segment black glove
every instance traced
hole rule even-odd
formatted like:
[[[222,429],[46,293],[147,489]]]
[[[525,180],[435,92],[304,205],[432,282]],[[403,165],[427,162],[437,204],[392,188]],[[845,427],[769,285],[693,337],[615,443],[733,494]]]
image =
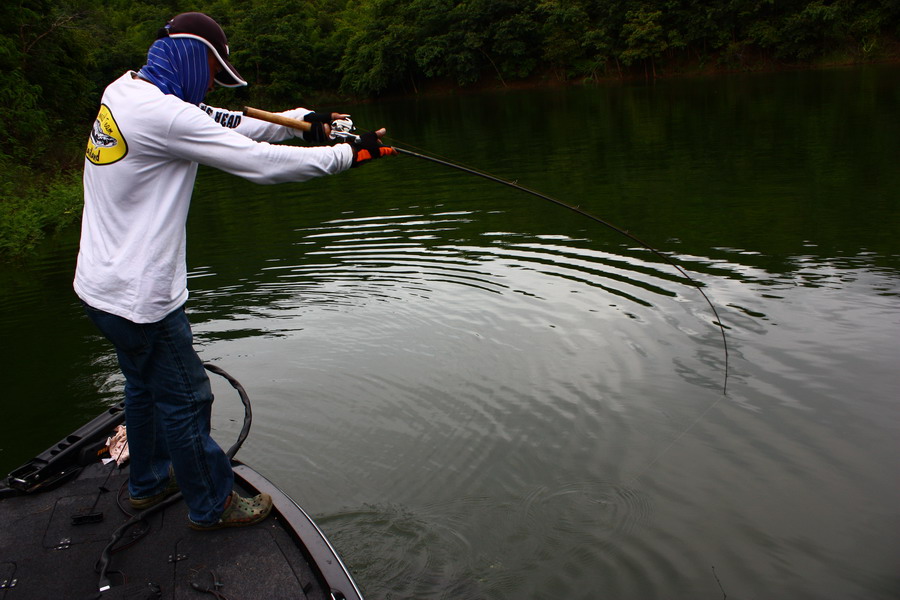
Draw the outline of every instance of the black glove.
[[[311,124],[310,130],[304,134],[304,139],[310,142],[317,143],[324,143],[330,141],[325,132],[324,125],[331,122],[332,112],[309,112],[302,119]]]
[[[375,159],[390,155],[396,155],[397,151],[392,147],[383,145],[375,132],[366,132],[359,136],[359,138],[352,143],[353,153],[354,153],[352,167],[355,167],[366,161]]]

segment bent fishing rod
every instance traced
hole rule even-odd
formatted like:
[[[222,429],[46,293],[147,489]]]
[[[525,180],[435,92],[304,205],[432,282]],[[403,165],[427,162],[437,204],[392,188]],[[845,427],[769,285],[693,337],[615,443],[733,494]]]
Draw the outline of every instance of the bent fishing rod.
[[[697,281],[688,274],[686,270],[668,256],[633,234],[577,206],[552,197],[512,181],[506,180],[488,173],[439,158],[395,146],[391,146],[398,154],[410,156],[452,168],[519,190],[567,209],[606,227],[632,240],[648,250],[678,271],[702,296],[710,308],[715,318],[715,324],[719,327],[723,343],[725,362],[725,380],[723,386],[723,393],[727,393],[727,385],[729,361],[729,351],[724,326],[714,305]],[[305,132],[311,129],[311,123],[282,115],[250,107],[244,107],[243,114],[249,117],[293,128]],[[354,126],[350,118],[343,118],[332,122],[330,136],[333,141],[354,141],[360,137],[353,133]]]

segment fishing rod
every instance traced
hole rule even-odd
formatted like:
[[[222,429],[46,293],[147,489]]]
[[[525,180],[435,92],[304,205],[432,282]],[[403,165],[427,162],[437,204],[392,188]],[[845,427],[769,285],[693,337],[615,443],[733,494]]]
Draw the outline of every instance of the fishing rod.
[[[512,181],[507,180],[482,171],[446,160],[395,146],[391,146],[398,154],[410,156],[459,170],[524,192],[569,210],[594,221],[632,240],[648,250],[678,271],[702,296],[710,308],[715,318],[715,324],[719,327],[723,343],[725,362],[725,380],[723,386],[723,393],[727,393],[727,386],[729,359],[729,351],[724,327],[715,307],[699,283],[687,273],[684,269],[668,256],[633,234],[577,206],[552,197]],[[311,123],[250,107],[244,107],[243,112],[246,116],[304,131],[310,131]],[[354,141],[360,138],[352,132],[356,129],[349,117],[333,121],[330,136],[333,141]]]

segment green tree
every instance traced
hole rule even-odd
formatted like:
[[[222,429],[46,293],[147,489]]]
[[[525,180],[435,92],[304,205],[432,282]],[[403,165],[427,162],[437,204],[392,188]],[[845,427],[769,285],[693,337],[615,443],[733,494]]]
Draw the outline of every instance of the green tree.
[[[402,84],[413,72],[416,44],[415,29],[405,17],[410,14],[410,0],[374,0],[362,4],[355,10],[345,12],[340,27],[348,39],[338,68],[342,76],[341,88],[351,92],[364,95],[373,95]]]
[[[403,87],[423,78],[451,78],[461,85],[473,84],[486,74],[492,74],[502,81],[510,77],[523,77],[533,73],[540,57],[540,29],[534,17],[534,3],[509,0],[476,0],[452,2],[448,0],[372,0],[347,17],[344,25],[353,28],[341,62],[344,88],[357,93],[379,93],[392,88]]]
[[[656,74],[655,61],[669,46],[662,23],[663,12],[658,10],[649,11],[646,7],[642,7],[637,10],[626,12],[626,21],[622,29],[622,33],[624,40],[624,49],[620,52],[619,57],[626,66],[639,61],[650,64],[654,78]]]
[[[28,166],[35,166],[50,158],[61,159],[67,152],[56,141],[62,133],[69,133],[88,113],[94,85],[87,75],[91,64],[87,32],[83,23],[86,12],[79,4],[56,3],[45,0],[22,0],[4,4],[0,10],[0,139],[2,156]]]
[[[335,16],[343,5],[334,0],[287,0],[283,1],[257,1],[236,5],[227,17],[231,24],[227,30],[233,51],[233,62],[252,85],[251,94],[275,101],[303,97],[320,90],[335,89],[340,85],[340,76],[337,70],[344,41],[338,39],[339,33]]]

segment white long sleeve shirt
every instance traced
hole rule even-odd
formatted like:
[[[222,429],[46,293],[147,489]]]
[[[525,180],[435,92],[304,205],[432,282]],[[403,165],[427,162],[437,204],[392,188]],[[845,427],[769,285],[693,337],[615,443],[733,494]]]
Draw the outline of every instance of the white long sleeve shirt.
[[[352,165],[352,150],[348,144],[320,147],[283,146],[268,144],[295,136],[294,130],[225,111],[189,104],[174,96],[164,94],[154,85],[134,77],[130,71],[108,86],[102,97],[101,108],[87,147],[84,174],[84,205],[81,239],[74,283],[76,294],[89,305],[137,323],[156,323],[187,300],[186,222],[198,164],[211,166],[258,183],[297,182],[345,170]],[[309,111],[297,108],[283,114],[299,119]]]

